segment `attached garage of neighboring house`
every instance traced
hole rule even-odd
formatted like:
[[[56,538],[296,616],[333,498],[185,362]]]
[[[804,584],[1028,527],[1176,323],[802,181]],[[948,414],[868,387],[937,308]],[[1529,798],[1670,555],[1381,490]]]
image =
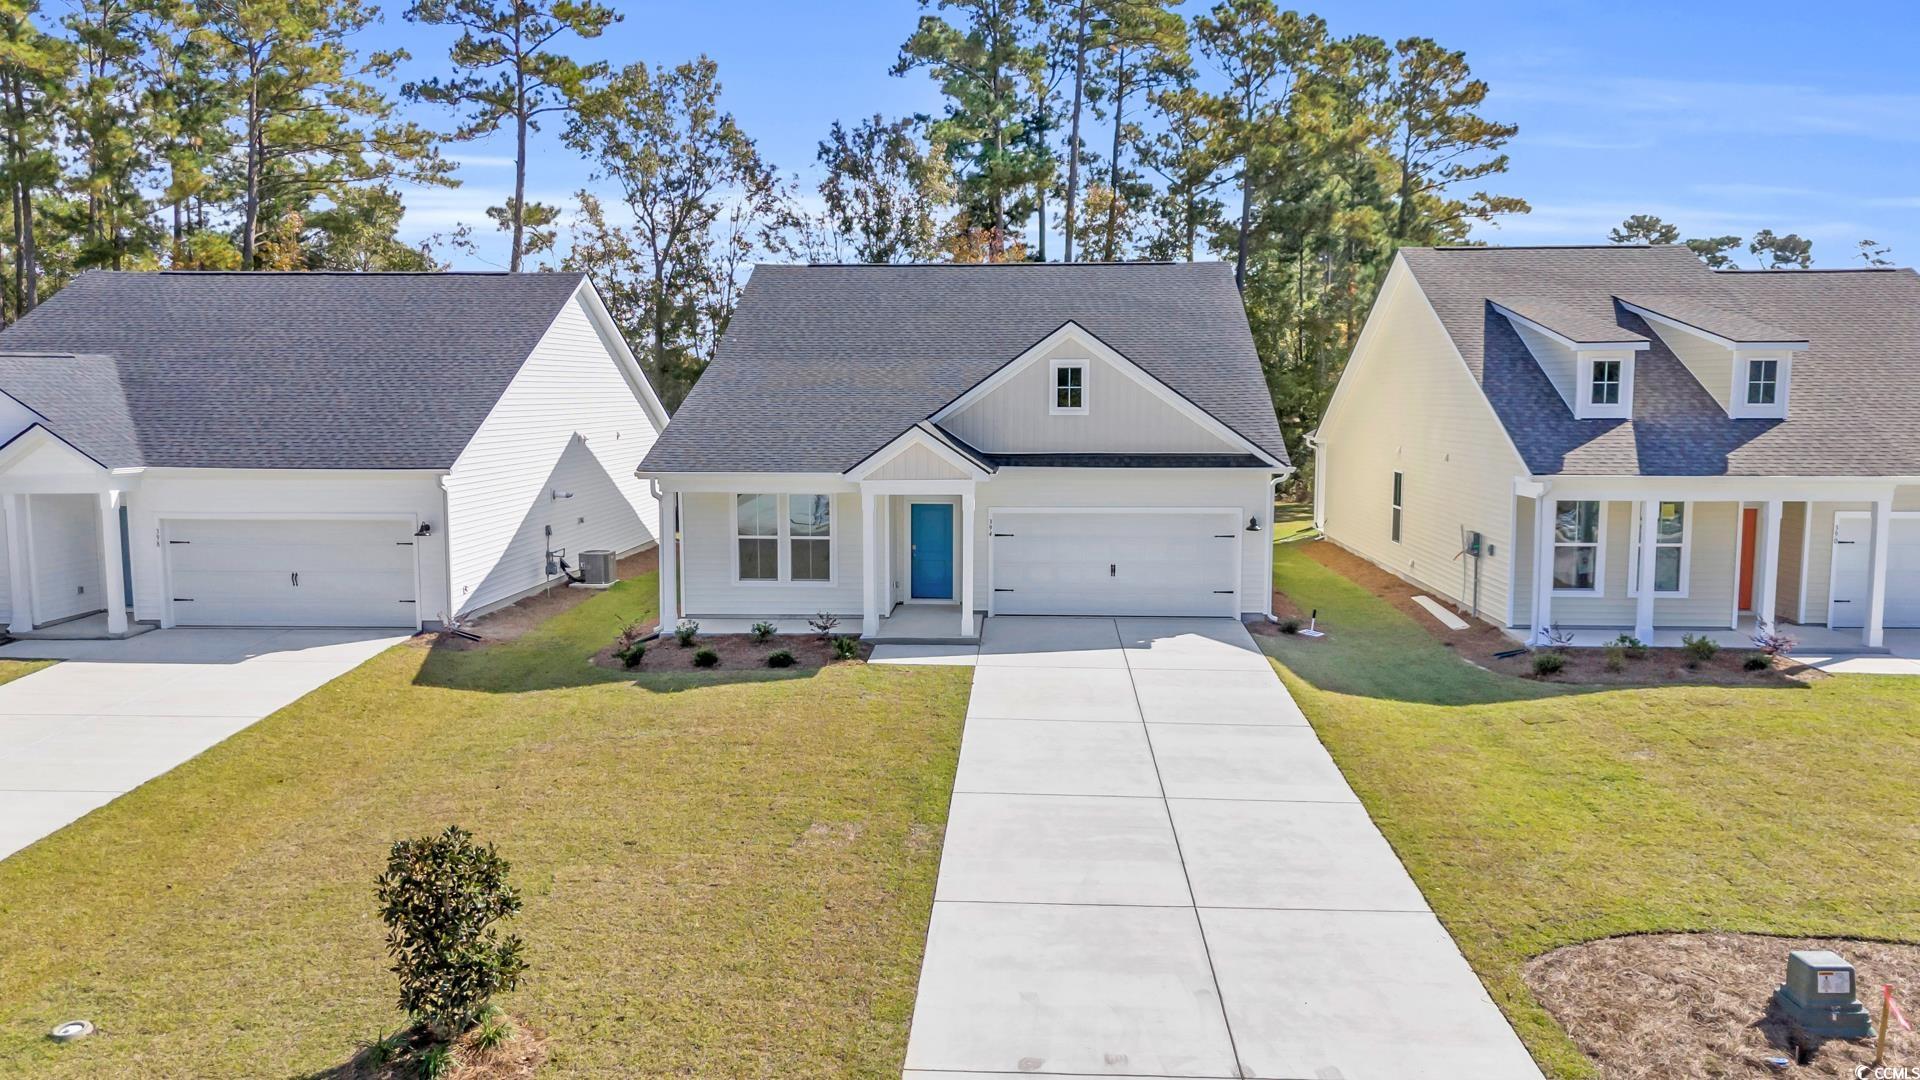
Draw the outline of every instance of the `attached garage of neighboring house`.
[[[655,544],[658,505],[633,471],[665,423],[665,414],[587,279],[571,274],[265,274],[88,272],[0,336],[0,507],[6,552],[1,597],[10,633],[119,636],[150,626],[432,627],[462,621],[551,585],[585,550],[636,551]]]
[[[1239,509],[1197,510],[1151,507],[1079,511],[1002,507],[992,513],[989,571],[993,613],[1011,615],[1098,615],[1239,616],[1236,583],[1241,564]]]

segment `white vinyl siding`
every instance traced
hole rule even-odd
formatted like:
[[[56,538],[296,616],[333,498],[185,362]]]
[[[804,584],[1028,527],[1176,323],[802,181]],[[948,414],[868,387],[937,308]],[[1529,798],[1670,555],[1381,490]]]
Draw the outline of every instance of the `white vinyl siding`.
[[[1650,327],[1723,410],[1732,411],[1731,391],[1735,376],[1732,351],[1687,332],[1650,322]]]
[[[1204,428],[1129,375],[1085,355],[1085,350],[1071,342],[1062,342],[1052,354],[1037,358],[1008,380],[962,410],[943,420],[941,426],[969,445],[988,453],[1247,453],[1243,447],[1229,443]],[[1057,414],[1053,411],[1055,362],[1069,359],[1085,364],[1085,412]]]
[[[1686,597],[1655,596],[1655,625],[1662,627],[1726,627],[1731,623],[1738,581],[1736,556],[1740,503],[1728,501],[1688,503],[1688,513],[1692,515]],[[1636,600],[1629,594],[1633,502],[1610,501],[1603,504],[1602,593],[1594,597],[1557,593],[1553,599],[1552,622],[1562,628],[1631,626],[1636,616]],[[1516,598],[1516,626],[1531,626],[1528,578],[1523,572],[1521,589]],[[1515,501],[1522,537],[1531,535],[1533,500],[1521,499]],[[1529,545],[1523,542],[1516,555],[1530,563]]]
[[[766,581],[739,581],[736,576],[735,505],[738,493],[685,492],[681,495],[682,517],[681,577],[684,612],[690,616],[804,616],[823,611],[857,619],[861,611],[860,557],[863,532],[860,495],[853,492],[832,493],[835,578],[832,582],[792,581],[785,573]],[[774,495],[776,519],[775,551],[784,545],[778,525],[785,501]]]
[[[633,472],[656,438],[655,424],[590,316],[586,299],[577,294],[563,309],[452,467],[447,483],[453,607],[463,616],[481,612],[548,584],[545,551],[564,548],[567,560],[577,569],[581,550],[602,549],[625,553],[655,542],[659,513],[647,483]]]
[[[1466,530],[1481,532],[1486,553],[1479,565],[1478,606],[1482,617],[1497,623],[1505,619],[1514,536],[1512,482],[1526,471],[1482,393],[1404,266],[1397,261],[1318,437],[1326,449],[1327,475],[1319,478],[1326,535],[1352,552],[1453,602],[1470,606],[1475,591],[1473,560],[1459,556]],[[1384,492],[1392,472],[1405,473],[1400,544],[1390,541],[1392,507]]]
[[[30,550],[36,588],[33,593],[34,623],[44,624],[104,609],[103,564],[99,548],[100,532],[97,495],[42,494],[29,496]]]
[[[936,480],[965,479],[968,475],[925,446],[915,444],[906,447],[872,473],[868,480]]]
[[[1800,610],[1804,558],[1807,550],[1805,529],[1807,521],[1808,505],[1804,502],[1785,502],[1782,507],[1775,618],[1795,622],[1804,622]],[[1756,567],[1756,574],[1763,572],[1762,568]]]

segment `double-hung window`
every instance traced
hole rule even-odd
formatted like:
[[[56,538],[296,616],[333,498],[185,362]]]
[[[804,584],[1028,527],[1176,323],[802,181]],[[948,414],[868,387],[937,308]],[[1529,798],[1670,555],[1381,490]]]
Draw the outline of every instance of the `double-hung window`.
[[[1597,360],[1592,363],[1592,376],[1590,396],[1590,403],[1597,405],[1616,405],[1620,404],[1622,367],[1622,362],[1618,360]]]
[[[1655,527],[1654,574],[1654,591],[1656,595],[1685,595],[1687,525],[1686,520],[1687,503],[1681,502],[1660,502],[1658,506],[1658,516]],[[1630,567],[1631,571],[1632,594],[1638,595],[1640,583],[1639,529],[1636,522]]]
[[[1052,366],[1053,380],[1050,412],[1056,414],[1080,414],[1087,412],[1086,397],[1086,364],[1078,361],[1058,361]]]
[[[735,496],[735,517],[737,580],[744,582],[768,582],[825,583],[833,581],[833,498],[829,495],[797,494],[740,494]]]
[[[1403,472],[1395,471],[1393,475],[1391,513],[1390,540],[1395,543],[1401,543],[1403,503]]]
[[[1776,405],[1778,389],[1779,365],[1778,359],[1754,359],[1748,361],[1746,403],[1750,405]]]
[[[1552,560],[1553,588],[1556,592],[1597,592],[1599,588],[1602,504],[1597,501],[1558,501],[1555,505]]]

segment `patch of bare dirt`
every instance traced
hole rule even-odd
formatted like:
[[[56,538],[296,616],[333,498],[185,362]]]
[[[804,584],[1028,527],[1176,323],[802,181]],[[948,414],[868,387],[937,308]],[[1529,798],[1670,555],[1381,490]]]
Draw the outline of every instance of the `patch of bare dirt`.
[[[552,587],[468,623],[463,628],[483,639],[475,641],[444,632],[421,636],[418,640],[434,647],[459,651],[475,650],[515,640],[551,618],[601,594],[600,590],[569,586],[563,583],[555,583]],[[658,566],[658,548],[650,548],[618,560],[617,575],[621,581],[653,572]]]
[[[1609,1080],[1649,1080],[1653,1078],[1854,1077],[1856,1065],[1872,1063],[1872,1042],[1826,1041],[1815,1050],[1808,1065],[1769,1066],[1769,1058],[1796,1058],[1786,1020],[1770,1006],[1772,991],[1784,981],[1787,953],[1797,949],[1832,949],[1856,966],[1857,993],[1878,1018],[1882,983],[1894,985],[1896,1000],[1909,1015],[1920,1011],[1920,946],[1831,939],[1796,939],[1729,933],[1643,935],[1606,939],[1555,950],[1528,962],[1523,975],[1534,994]],[[1886,1064],[1920,1068],[1920,1037],[1894,1024],[1888,1035]]]
[[[1766,668],[1749,672],[1743,665],[1754,649],[1722,648],[1714,659],[1689,668],[1687,654],[1678,648],[1649,648],[1641,658],[1625,658],[1621,671],[1609,670],[1607,649],[1582,646],[1562,650],[1566,663],[1560,672],[1546,677],[1534,676],[1531,653],[1503,657],[1499,655],[1522,647],[1492,624],[1462,613],[1461,618],[1469,624],[1467,630],[1449,630],[1412,599],[1425,591],[1326,540],[1304,541],[1303,553],[1392,604],[1435,638],[1468,661],[1486,669],[1510,676],[1581,685],[1645,685],[1651,683],[1747,686],[1761,685],[1794,686],[1827,677],[1824,672],[1789,661],[1775,661]],[[1283,594],[1275,592],[1276,616],[1284,618],[1306,619],[1290,599],[1285,603],[1289,614],[1281,614]]]
[[[613,642],[594,655],[592,662],[597,666],[614,670],[645,672],[715,670],[768,669],[767,657],[784,649],[794,657],[794,664],[784,670],[810,670],[841,662],[831,643],[813,635],[776,635],[763,643],[755,643],[749,635],[700,635],[691,646],[682,647],[670,633],[649,643],[640,664],[630,669],[620,660],[612,656]],[[704,669],[695,667],[693,657],[703,648],[715,649],[720,659],[716,667]],[[872,644],[859,642],[858,660],[864,661],[872,651]]]

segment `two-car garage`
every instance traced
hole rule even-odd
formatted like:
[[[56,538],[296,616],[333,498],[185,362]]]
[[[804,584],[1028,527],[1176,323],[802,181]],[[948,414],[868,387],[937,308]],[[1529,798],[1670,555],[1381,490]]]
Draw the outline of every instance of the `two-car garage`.
[[[400,518],[179,518],[163,520],[161,529],[167,599],[175,626],[248,626],[415,627],[418,622],[416,538],[411,520]]]
[[[990,511],[990,612],[995,615],[1099,615],[1238,616],[1242,524],[1238,509],[1107,508],[1084,509],[1000,507]]]

